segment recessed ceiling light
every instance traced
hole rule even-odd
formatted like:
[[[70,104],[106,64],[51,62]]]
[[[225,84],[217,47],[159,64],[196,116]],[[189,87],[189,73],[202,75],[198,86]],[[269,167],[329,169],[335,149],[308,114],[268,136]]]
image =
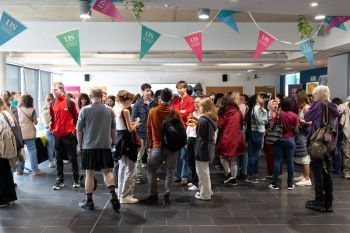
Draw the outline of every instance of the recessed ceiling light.
[[[325,19],[326,16],[324,15],[317,15],[316,17],[315,15],[315,20],[321,20]]]
[[[210,10],[206,8],[202,8],[198,9],[198,13],[197,11],[198,17],[199,19],[203,19],[204,20],[209,18]]]
[[[290,70],[293,68],[287,67],[283,69]]]
[[[310,5],[312,7],[317,7],[318,6],[318,2],[311,2]]]

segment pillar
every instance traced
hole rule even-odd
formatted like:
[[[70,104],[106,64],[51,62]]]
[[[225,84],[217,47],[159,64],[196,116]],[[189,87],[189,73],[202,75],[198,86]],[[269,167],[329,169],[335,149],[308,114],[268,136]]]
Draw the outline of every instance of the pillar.
[[[350,97],[350,54],[349,53],[327,58],[328,59],[328,71],[327,78],[328,76],[328,81],[327,85],[329,86],[331,94],[331,99],[336,97],[340,98],[344,101],[349,95]]]

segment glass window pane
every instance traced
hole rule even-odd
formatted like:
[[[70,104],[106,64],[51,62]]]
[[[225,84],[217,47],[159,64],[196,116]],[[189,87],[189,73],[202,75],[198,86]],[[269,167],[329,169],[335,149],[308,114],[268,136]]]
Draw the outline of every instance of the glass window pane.
[[[38,93],[39,75],[39,71],[37,70],[32,69],[24,68],[24,82],[23,84],[25,93],[30,95],[33,97],[34,101],[34,106],[38,115],[39,112],[38,97]]]
[[[39,92],[40,100],[39,98],[40,108],[41,108],[45,106],[45,99],[46,95],[50,93],[51,91],[51,73],[44,71],[40,71],[40,88]]]
[[[7,65],[7,73],[6,90],[13,92],[11,91],[20,91],[21,89],[21,67],[12,65]]]

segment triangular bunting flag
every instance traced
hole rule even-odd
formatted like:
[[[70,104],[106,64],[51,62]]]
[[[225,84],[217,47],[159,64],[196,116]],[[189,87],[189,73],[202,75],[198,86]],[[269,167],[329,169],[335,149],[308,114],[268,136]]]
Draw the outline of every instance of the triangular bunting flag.
[[[0,24],[1,24],[0,31],[0,46],[4,44],[8,41],[22,32],[27,28],[22,24],[9,15],[5,12],[3,12]]]
[[[142,59],[149,50],[158,39],[159,39],[160,35],[159,33],[151,29],[144,26],[142,26],[141,42],[141,46],[140,59]]]
[[[333,16],[333,17],[330,23],[327,27],[327,30],[329,30],[334,27],[338,27],[337,26],[350,20],[350,16]]]
[[[194,33],[187,36],[185,38],[186,41],[191,48],[193,52],[200,62],[201,64],[202,62],[202,32],[196,32],[198,33]]]
[[[119,11],[113,3],[112,0],[96,0],[96,2],[94,3],[92,8],[101,13],[111,17],[117,20],[117,21],[121,21],[123,20],[123,16],[121,15]]]
[[[276,39],[272,36],[265,32],[260,30],[259,34],[258,41],[254,58],[258,58],[270,45],[274,43]]]
[[[75,30],[68,31],[57,35],[58,40],[59,40],[79,66],[81,66],[80,49],[79,30],[77,29],[73,29]]]
[[[90,5],[93,6],[93,4],[94,4],[96,0],[90,0]],[[113,3],[120,2],[123,0],[112,0]]]
[[[333,18],[333,16],[327,16],[324,21],[325,23],[329,25],[331,22]],[[342,23],[337,26],[336,27],[342,30],[347,31],[347,29],[345,25],[343,24],[345,23]]]
[[[234,31],[239,32],[239,30],[233,15],[239,13],[239,11],[233,11],[225,10],[221,10],[218,15],[217,18],[219,20],[225,23],[234,30]]]
[[[314,56],[314,51],[312,42],[309,40],[307,40],[305,41],[300,44],[299,43],[299,47],[302,52],[306,58],[308,62],[311,66],[313,66]]]

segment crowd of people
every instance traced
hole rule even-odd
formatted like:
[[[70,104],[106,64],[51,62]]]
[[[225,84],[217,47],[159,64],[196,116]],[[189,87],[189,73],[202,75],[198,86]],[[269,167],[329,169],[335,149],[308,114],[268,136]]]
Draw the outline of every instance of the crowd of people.
[[[142,95],[137,96],[125,90],[119,91],[116,96],[109,95],[98,88],[93,88],[89,94],[81,93],[78,100],[64,90],[64,85],[59,82],[53,83],[53,93],[46,96],[46,104],[37,116],[31,95],[3,92],[0,99],[0,137],[2,141],[0,145],[0,207],[6,207],[17,200],[13,175],[22,176],[26,160],[34,177],[46,174],[38,168],[37,151],[35,142],[38,120],[44,126],[49,164],[49,168],[57,168],[57,179],[52,188],[58,191],[65,186],[64,172],[65,160],[69,160],[72,170],[73,188],[85,187],[86,198],[79,203],[80,208],[94,210],[93,193],[96,188],[95,171],[102,171],[104,181],[111,196],[110,201],[114,210],[118,210],[121,204],[154,204],[158,202],[158,179],[157,170],[162,166],[165,170],[163,205],[169,205],[171,201],[171,190],[174,182],[188,187],[188,191],[194,191],[194,198],[207,201],[211,200],[213,193],[211,185],[210,169],[220,167],[223,171],[223,184],[237,186],[241,181],[253,185],[265,180],[271,180],[267,187],[276,190],[283,188],[293,190],[295,186],[315,186],[315,199],[306,202],[306,208],[321,212],[332,212],[333,190],[332,173],[341,174],[345,178],[350,180],[350,96],[344,103],[338,97],[330,101],[330,89],[326,86],[319,86],[314,89],[312,96],[308,96],[305,91],[300,88],[292,98],[281,95],[271,96],[261,93],[249,97],[239,93],[218,93],[204,96],[201,84],[191,88],[184,80],[176,83],[177,95],[167,88],[153,92],[151,85],[146,83],[141,86]],[[135,185],[148,181],[149,191],[147,198],[139,200],[134,192]],[[263,174],[259,169],[259,163],[262,153],[266,159],[267,174]],[[282,185],[281,176],[284,161],[287,166],[287,179],[286,186]],[[294,176],[294,164],[302,165],[302,172],[299,177]],[[314,138],[320,135],[322,130],[322,141]],[[82,177],[79,167],[85,171]],[[82,157],[79,165],[78,154]],[[311,181],[311,169],[313,173],[313,181]],[[147,173],[143,172],[146,167]]]

